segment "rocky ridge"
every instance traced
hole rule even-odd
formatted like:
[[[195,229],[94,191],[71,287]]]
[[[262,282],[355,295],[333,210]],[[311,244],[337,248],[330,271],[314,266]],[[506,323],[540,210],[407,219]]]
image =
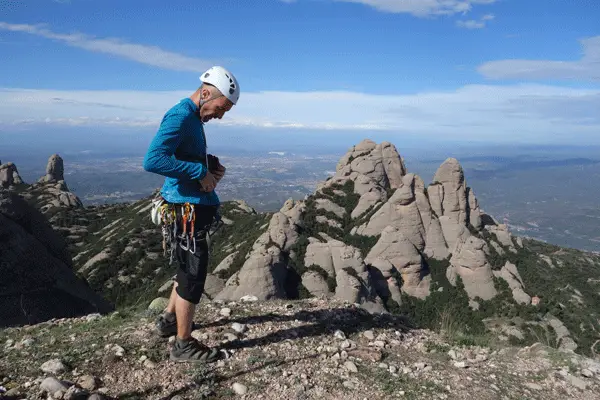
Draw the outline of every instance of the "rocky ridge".
[[[446,273],[453,284],[456,276],[460,276],[471,299],[480,298],[487,301],[497,294],[493,280],[494,274],[486,258],[490,253],[487,242],[480,233],[484,231],[495,234],[503,244],[514,248],[512,237],[507,229],[482,212],[472,189],[467,186],[462,168],[456,159],[447,159],[435,174],[433,183],[426,187],[421,178],[409,172],[394,145],[386,142],[379,144],[366,140],[351,148],[339,162],[334,176],[319,186],[314,196],[306,201],[287,202],[281,210],[273,215],[264,233],[258,238],[241,269],[233,274],[217,298],[230,299],[246,295],[254,295],[261,299],[286,298],[286,293],[282,286],[286,279],[285,257],[295,259],[306,268],[315,265],[327,273],[320,280],[313,271],[306,271],[301,277],[316,294],[325,291],[324,280],[333,277],[337,285],[334,294],[338,299],[382,304],[376,298],[381,298],[378,288],[398,299],[399,291],[420,298],[426,298],[430,292],[430,275],[427,271],[427,259],[443,260],[451,256]],[[304,254],[299,254],[293,250],[305,231],[304,215],[312,208],[317,214],[315,227],[325,227],[324,231],[306,238],[309,243]],[[344,234],[335,235],[335,230],[347,231],[350,224],[349,234],[357,241],[378,239],[367,253],[344,241]],[[512,275],[497,273],[496,277],[509,281],[519,302],[530,302],[521,281],[511,279]],[[351,196],[358,198],[347,211],[348,200]],[[398,273],[400,280],[388,279]]]
[[[73,193],[69,189],[64,179],[64,161],[58,154],[54,154],[49,158],[46,169],[46,174],[40,178],[37,182],[29,185],[24,182],[18,174],[16,166],[12,163],[0,165],[0,187],[14,191],[18,193],[37,209],[50,217],[56,212],[66,208],[79,208],[83,207],[81,200]]]

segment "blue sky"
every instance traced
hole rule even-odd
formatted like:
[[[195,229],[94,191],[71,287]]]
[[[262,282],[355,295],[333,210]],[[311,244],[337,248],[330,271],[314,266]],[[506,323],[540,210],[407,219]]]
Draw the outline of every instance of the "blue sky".
[[[199,74],[213,64],[224,65],[236,75],[243,91],[239,104],[222,121],[209,123],[231,130],[250,128],[253,136],[270,129],[325,131],[330,134],[352,131],[387,132],[392,140],[407,135],[460,140],[509,141],[536,143],[600,143],[600,2],[593,0],[570,1],[548,0],[342,0],[186,1],[11,0],[0,2],[0,132],[66,125],[85,128],[101,126],[154,131],[166,109],[197,88]]]

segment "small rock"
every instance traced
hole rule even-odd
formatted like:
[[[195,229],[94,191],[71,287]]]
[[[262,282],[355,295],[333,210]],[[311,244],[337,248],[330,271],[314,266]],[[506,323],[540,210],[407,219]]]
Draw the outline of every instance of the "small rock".
[[[349,381],[345,381],[341,384],[345,387],[349,389],[355,389],[355,386],[353,382]]]
[[[542,386],[538,385],[540,384],[533,383],[527,382],[529,383],[525,383],[525,386],[530,389],[532,390],[536,390],[537,391],[542,390]]]
[[[415,369],[419,370],[423,370],[426,366],[426,363],[422,362],[418,362],[414,364]]]
[[[62,400],[64,399],[65,391],[63,390],[59,390],[54,393],[53,392],[52,399],[60,400]]]
[[[173,400],[184,400],[183,397],[182,397],[178,395],[175,396],[170,399]]]
[[[427,365],[423,370],[423,372],[428,372],[433,370],[433,367],[431,365]]]
[[[88,396],[88,392],[75,386],[71,386],[65,393],[63,397],[64,400],[86,400]]]
[[[48,393],[54,394],[56,392],[61,390],[65,392],[68,388],[67,386],[57,379],[53,377],[47,377],[41,382],[40,387],[40,388]]]
[[[49,374],[58,375],[66,371],[67,367],[63,364],[61,360],[57,359],[52,359],[48,361],[47,361],[40,366],[42,367],[40,367],[42,371]]]
[[[483,362],[488,360],[488,357],[484,354],[478,354],[475,359],[476,362]]]
[[[240,298],[240,301],[245,302],[255,302],[259,300],[258,297],[251,295],[247,295]]]
[[[457,352],[453,349],[452,349],[448,351],[448,355],[452,360],[456,360],[458,357]]]
[[[34,339],[32,338],[24,338],[20,343],[21,346],[23,347],[27,347],[31,346],[34,342]]]
[[[100,383],[98,379],[91,375],[82,375],[77,381],[77,382],[81,388],[85,389],[89,391],[93,391],[96,390]]]
[[[340,352],[340,355],[341,359],[347,359],[348,357],[348,353],[344,350]]]
[[[143,363],[144,367],[148,368],[149,369],[153,369],[157,367],[156,363],[148,359],[146,359]]]
[[[14,344],[14,340],[12,339],[7,339],[5,343],[5,348],[9,348],[13,346]]]
[[[346,335],[340,330],[336,330],[334,334],[334,337],[341,340],[345,340],[346,339]]]
[[[247,392],[247,388],[245,385],[237,382],[232,385],[232,388],[236,394],[241,395],[245,395]]]
[[[389,368],[389,372],[393,374],[397,372],[397,368],[394,366],[390,366]]]
[[[363,336],[367,339],[371,341],[374,340],[375,337],[373,331],[369,330],[368,330],[364,332],[363,331]]]
[[[233,330],[239,333],[243,333],[247,330],[247,326],[245,324],[241,324],[236,322],[237,323],[233,323],[231,327],[232,327]]]
[[[231,314],[231,309],[229,308],[222,308],[220,311],[220,315],[225,317],[229,317]]]
[[[565,378],[571,385],[576,387],[581,390],[585,390],[587,387],[587,383],[581,379],[575,376],[568,374]]]
[[[382,369],[387,369],[389,368],[387,364],[385,363],[381,363],[377,366]]]
[[[367,348],[358,348],[360,349],[349,350],[348,355],[358,358],[364,361],[373,362],[380,362],[383,357],[381,351]]]
[[[465,361],[459,361],[461,362],[456,362],[454,363],[454,367],[459,368],[467,368],[467,365]]]
[[[102,315],[98,313],[93,313],[95,314],[90,314],[85,317],[86,321],[89,322],[102,318]]]
[[[383,341],[375,341],[374,344],[375,347],[380,348],[384,348],[385,346],[385,342]]]
[[[587,378],[592,378],[594,377],[594,373],[588,369],[584,369],[581,371],[581,375]]]
[[[497,385],[493,384],[490,385],[490,386],[493,390],[498,391],[500,390]]]
[[[100,394],[95,393],[95,394],[90,395],[87,400],[105,400],[106,398]],[[175,400],[176,397],[177,397],[181,400],[181,399],[179,396],[175,396],[175,397],[172,397],[171,400]]]
[[[112,348],[112,350],[117,357],[123,357],[125,352],[124,348],[118,345],[114,345]]]
[[[238,339],[238,338],[235,334],[228,332],[227,331],[224,335],[225,339],[228,341],[234,341]]]
[[[351,345],[349,341],[348,340],[344,340],[340,345],[340,348],[345,349],[347,349],[351,347]]]
[[[162,313],[167,307],[170,299],[162,297],[158,297],[153,300],[148,306],[148,310],[158,313]]]
[[[358,371],[358,369],[356,365],[351,361],[347,361],[344,363],[344,367],[350,372],[357,373]]]
[[[9,390],[5,393],[4,392],[4,396],[9,399],[12,398],[18,398],[22,397],[22,395],[20,391],[18,389],[14,388]],[[0,394],[2,393],[0,390]]]

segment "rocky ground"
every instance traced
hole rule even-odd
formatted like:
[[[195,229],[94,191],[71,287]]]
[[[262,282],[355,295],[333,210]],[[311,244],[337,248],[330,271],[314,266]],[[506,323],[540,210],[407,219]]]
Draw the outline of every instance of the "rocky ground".
[[[153,314],[117,312],[107,316],[91,315],[83,318],[54,320],[36,325],[0,330],[0,398],[57,399],[187,399],[210,398],[275,399],[474,399],[600,399],[600,361],[536,344],[525,348],[510,347],[505,344],[438,334],[425,330],[410,329],[406,320],[386,314],[372,315],[350,303],[316,298],[297,301],[277,301],[261,302],[248,297],[236,302],[202,302],[197,311],[195,336],[211,346],[220,345],[230,353],[230,357],[209,366],[193,366],[168,362],[168,350],[173,339],[162,339],[153,333]]]

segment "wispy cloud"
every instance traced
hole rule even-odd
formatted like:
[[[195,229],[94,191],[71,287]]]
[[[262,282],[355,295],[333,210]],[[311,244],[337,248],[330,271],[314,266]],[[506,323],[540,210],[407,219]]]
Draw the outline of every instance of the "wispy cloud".
[[[583,142],[600,141],[597,134],[600,129],[600,90],[566,88],[543,85],[517,85],[511,86],[469,85],[455,91],[418,93],[409,95],[377,95],[353,92],[263,92],[245,93],[239,104],[221,121],[211,121],[209,125],[237,127],[304,129],[338,131],[361,130],[381,130],[403,134],[416,134],[432,137],[442,136],[449,139],[546,142],[562,142],[573,140]],[[0,124],[14,126],[18,124],[57,124],[95,127],[105,125],[143,128],[151,131],[155,130],[166,110],[182,98],[188,96],[190,92],[86,91],[69,91],[0,89]]]
[[[478,20],[460,20],[456,22],[456,26],[464,28],[469,29],[481,29],[486,27],[487,22],[492,20],[496,17],[492,14],[487,14],[482,17]]]
[[[494,61],[485,63],[478,67],[478,71],[486,77],[494,79],[516,79],[539,80],[549,79],[580,80],[600,81],[600,36],[596,36],[580,40],[583,50],[583,55],[580,60],[574,61],[536,60],[513,59]]]
[[[42,25],[20,24],[14,24],[0,21],[0,30],[25,33],[61,42],[67,45],[95,52],[109,54],[144,64],[170,70],[183,71],[202,72],[214,64],[212,61],[190,57],[153,46],[128,42],[118,38],[98,38],[80,33],[73,33],[65,34],[53,32]]]
[[[450,15],[466,13],[472,9],[474,5],[490,4],[494,3],[498,0],[333,0],[341,2],[361,3],[373,7],[382,12],[397,13],[408,13],[418,17],[425,17],[435,15]],[[288,2],[290,0],[281,0]]]

